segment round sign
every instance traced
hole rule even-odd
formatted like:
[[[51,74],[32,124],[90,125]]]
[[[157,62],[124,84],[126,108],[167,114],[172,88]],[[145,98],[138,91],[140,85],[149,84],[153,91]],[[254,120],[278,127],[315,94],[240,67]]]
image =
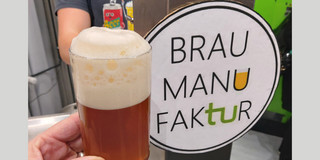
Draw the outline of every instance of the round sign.
[[[179,153],[201,153],[211,151],[227,145],[243,135],[258,121],[271,101],[279,79],[280,65],[278,45],[271,29],[262,17],[247,7],[231,2],[201,2],[179,9],[166,17],[145,36],[153,48],[152,64],[151,104],[150,119],[150,141],[155,145],[166,150]]]

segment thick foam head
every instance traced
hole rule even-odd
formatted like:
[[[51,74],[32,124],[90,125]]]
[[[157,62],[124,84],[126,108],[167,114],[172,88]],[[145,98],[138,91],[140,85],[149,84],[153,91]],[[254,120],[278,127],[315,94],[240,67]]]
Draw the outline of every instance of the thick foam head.
[[[123,58],[134,57],[144,53],[150,50],[150,46],[140,35],[135,32],[128,30],[113,30],[103,27],[91,27],[93,28],[86,29],[79,33],[79,35],[72,40],[71,47],[71,52],[78,55],[90,58]]]
[[[150,67],[151,63],[150,46],[140,35],[132,31],[124,30],[113,30],[101,27],[94,27],[83,30],[78,36],[73,39],[70,49],[70,56],[74,82],[75,90],[78,102],[89,107],[99,109],[118,109],[132,106],[141,102],[147,98],[150,94]]]

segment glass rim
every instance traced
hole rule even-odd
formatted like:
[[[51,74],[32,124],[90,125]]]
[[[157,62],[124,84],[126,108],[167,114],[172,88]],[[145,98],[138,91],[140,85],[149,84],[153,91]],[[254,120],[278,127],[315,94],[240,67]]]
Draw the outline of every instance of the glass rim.
[[[142,53],[143,54],[139,54],[138,56],[127,57],[119,58],[104,58],[106,57],[102,58],[92,57],[88,57],[76,54],[70,50],[72,49],[70,47],[69,49],[69,56],[71,59],[71,55],[77,57],[84,58],[82,59],[95,60],[120,60],[131,59],[140,57],[149,53],[151,53],[152,49],[152,47],[153,46],[149,45],[150,47],[147,51]]]

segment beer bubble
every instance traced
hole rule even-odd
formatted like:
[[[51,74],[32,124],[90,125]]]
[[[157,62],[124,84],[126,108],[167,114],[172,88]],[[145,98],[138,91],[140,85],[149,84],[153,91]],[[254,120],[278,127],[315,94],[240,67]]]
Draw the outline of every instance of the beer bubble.
[[[86,64],[85,69],[90,72],[94,71],[93,70],[93,66],[90,64]]]
[[[107,63],[107,69],[112,71],[117,69],[118,65],[116,61],[114,60],[108,60]]]
[[[126,69],[127,72],[132,72],[133,70],[133,68],[131,67],[129,67],[127,68]]]
[[[105,74],[104,73],[104,71],[103,70],[99,70],[98,74],[101,75]]]
[[[111,83],[115,82],[114,81],[114,78],[113,77],[109,77],[108,81]]]
[[[124,56],[126,53],[126,51],[122,51],[121,50],[120,55]]]
[[[95,76],[94,79],[98,81],[99,79],[100,81],[100,77],[99,76]]]

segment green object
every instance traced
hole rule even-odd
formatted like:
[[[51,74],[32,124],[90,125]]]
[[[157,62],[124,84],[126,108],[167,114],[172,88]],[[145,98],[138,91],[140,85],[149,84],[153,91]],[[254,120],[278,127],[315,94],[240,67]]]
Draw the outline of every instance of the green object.
[[[273,30],[275,29],[284,21],[291,10],[292,6],[292,0],[255,0],[254,9],[257,12],[268,22]]]
[[[272,100],[267,109],[267,111],[273,112],[276,113],[281,114],[283,117],[281,122],[284,123],[286,123],[289,119],[291,116],[291,112],[288,111],[282,108],[282,88],[283,80],[283,76],[280,76],[279,83],[277,87],[274,95]]]
[[[212,113],[215,112],[219,112],[221,113],[220,120],[223,123],[229,123],[233,122],[236,118],[237,110],[237,105],[235,105],[233,111],[233,115],[231,119],[225,119],[225,107],[219,108],[217,108],[213,109],[213,103],[209,103],[209,108],[206,110],[205,111],[206,114],[208,114],[208,122],[210,125],[214,125],[217,123],[212,121]]]
[[[292,0],[255,0],[254,9],[254,10],[262,16],[269,24],[274,32],[277,32],[278,28],[286,19],[288,15],[290,15],[292,7]],[[283,116],[281,122],[285,123],[289,120],[291,116],[291,112],[288,111],[282,108],[282,92],[283,80],[283,76],[280,76],[279,83],[277,87],[274,95],[273,98],[268,107],[267,110],[268,111],[279,114]],[[290,53],[291,55],[291,50]]]

